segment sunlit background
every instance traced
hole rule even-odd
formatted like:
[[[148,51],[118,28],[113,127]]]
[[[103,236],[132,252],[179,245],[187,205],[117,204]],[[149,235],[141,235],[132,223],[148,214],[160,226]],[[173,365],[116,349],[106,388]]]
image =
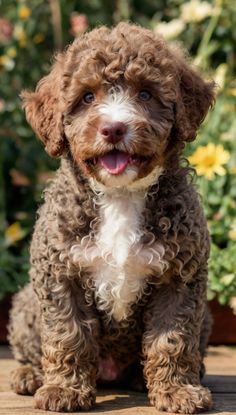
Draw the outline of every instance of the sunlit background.
[[[36,207],[40,204],[42,190],[57,165],[58,161],[50,160],[35,137],[30,127],[26,124],[19,97],[20,91],[25,88],[34,88],[38,80],[48,72],[54,51],[61,49],[69,42],[96,26],[104,24],[110,26],[122,20],[128,20],[141,24],[162,35],[169,41],[180,41],[188,51],[193,61],[208,78],[213,78],[218,84],[217,99],[215,109],[210,113],[201,129],[197,140],[186,148],[186,156],[199,174],[196,182],[202,197],[212,239],[212,248],[209,266],[210,270],[209,300],[216,296],[221,304],[229,304],[236,312],[236,110],[236,9],[235,2],[231,0],[188,1],[176,0],[53,0],[49,1],[41,0],[0,0],[0,299],[9,294],[14,292],[27,281],[28,259],[28,246],[35,218]]]

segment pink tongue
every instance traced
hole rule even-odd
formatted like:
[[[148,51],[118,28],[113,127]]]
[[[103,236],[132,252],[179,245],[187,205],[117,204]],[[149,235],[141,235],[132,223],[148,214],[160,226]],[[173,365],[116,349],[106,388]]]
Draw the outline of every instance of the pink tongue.
[[[129,154],[119,151],[113,151],[108,153],[101,157],[100,161],[103,168],[105,168],[110,174],[117,175],[121,174],[126,168],[128,164],[129,160]]]

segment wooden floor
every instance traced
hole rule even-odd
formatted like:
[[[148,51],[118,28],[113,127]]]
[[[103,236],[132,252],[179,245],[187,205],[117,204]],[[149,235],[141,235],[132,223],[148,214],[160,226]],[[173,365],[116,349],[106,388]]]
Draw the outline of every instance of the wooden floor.
[[[209,354],[206,360],[207,370],[207,375],[203,383],[208,386],[213,393],[214,399],[214,409],[207,414],[214,414],[229,415],[236,414],[236,348],[216,347],[209,348]],[[100,390],[98,394],[96,407],[90,414],[119,415],[158,415],[158,412],[153,408],[149,406],[146,394],[121,391]],[[32,397],[17,395],[10,391],[9,382],[11,370],[16,367],[16,363],[10,358],[8,350],[0,347],[0,415],[30,415],[47,413],[52,415],[57,413],[38,410],[34,409],[34,403]]]

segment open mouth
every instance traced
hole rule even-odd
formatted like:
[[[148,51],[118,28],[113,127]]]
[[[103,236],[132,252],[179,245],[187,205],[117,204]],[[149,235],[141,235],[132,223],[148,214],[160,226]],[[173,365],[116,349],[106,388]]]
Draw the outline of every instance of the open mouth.
[[[132,155],[128,153],[121,151],[117,150],[113,150],[105,154],[96,158],[86,160],[86,164],[95,165],[99,164],[109,173],[113,175],[120,175],[125,171],[128,166],[133,166],[140,167],[144,162],[150,161],[150,157],[141,156],[136,154]]]

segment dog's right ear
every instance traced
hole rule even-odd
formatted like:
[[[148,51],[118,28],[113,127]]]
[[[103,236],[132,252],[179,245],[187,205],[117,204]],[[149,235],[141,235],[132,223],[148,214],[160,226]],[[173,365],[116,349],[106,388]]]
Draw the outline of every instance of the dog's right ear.
[[[186,58],[180,49],[176,48],[173,53],[178,74],[178,95],[175,107],[175,132],[178,139],[188,142],[193,141],[197,134],[198,129],[205,118],[209,109],[213,107],[215,100],[216,86],[214,81],[205,81],[194,68],[189,64],[187,62]]]
[[[63,54],[57,56],[57,59],[49,75],[40,80],[34,92],[23,91],[20,96],[23,100],[23,107],[25,110],[27,120],[42,142],[46,150],[50,156],[56,157],[62,154],[64,146],[64,134],[62,122],[62,112],[60,94],[60,86],[62,77],[63,59]]]

